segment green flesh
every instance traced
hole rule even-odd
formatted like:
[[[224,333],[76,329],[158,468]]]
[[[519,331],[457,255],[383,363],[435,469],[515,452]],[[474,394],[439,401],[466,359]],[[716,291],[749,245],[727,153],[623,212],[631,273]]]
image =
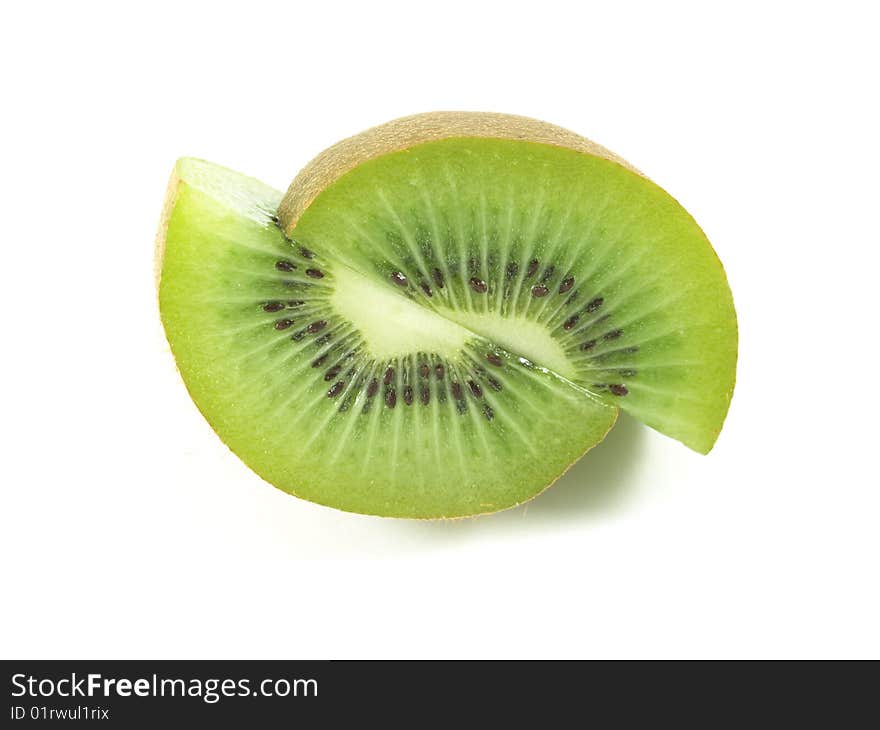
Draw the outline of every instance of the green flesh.
[[[610,429],[619,407],[698,451],[707,452],[718,436],[732,392],[736,357],[736,325],[731,297],[720,263],[694,220],[660,188],[614,163],[569,150],[531,143],[481,139],[450,139],[379,157],[352,170],[318,196],[301,217],[290,242],[271,219],[282,194],[238,173],[192,159],[178,162],[176,195],[168,218],[160,287],[160,311],[178,366],[193,398],[220,437],[258,474],[282,489],[311,500],[350,511],[409,517],[459,516],[494,511],[520,503],[540,492]]]

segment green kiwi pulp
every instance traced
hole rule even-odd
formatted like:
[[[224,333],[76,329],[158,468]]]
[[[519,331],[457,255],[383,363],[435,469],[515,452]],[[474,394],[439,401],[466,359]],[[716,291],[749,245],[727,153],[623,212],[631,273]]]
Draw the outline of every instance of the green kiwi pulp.
[[[696,223],[666,192],[616,160],[559,145],[493,136],[441,136],[369,156],[331,175],[293,216],[286,210],[282,193],[238,173],[201,161],[183,158],[175,168],[159,239],[159,302],[166,333],[189,393],[221,438],[253,470],[279,488],[315,502],[355,512],[402,517],[451,517],[498,511],[537,495],[609,431],[620,407],[660,431],[705,454],[713,446],[726,414],[735,378],[736,319],[722,266]]]

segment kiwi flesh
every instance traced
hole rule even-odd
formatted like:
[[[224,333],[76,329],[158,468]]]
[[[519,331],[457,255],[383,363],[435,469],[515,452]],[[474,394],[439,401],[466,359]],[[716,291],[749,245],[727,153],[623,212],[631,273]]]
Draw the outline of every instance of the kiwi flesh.
[[[607,150],[550,124],[506,115],[449,112],[400,119],[333,146],[305,168],[285,194],[233,171],[200,160],[180,159],[172,177],[157,246],[160,314],[179,369],[193,399],[224,442],[264,479],[286,491],[322,504],[368,514],[425,518],[461,516],[502,510],[536,496],[609,431],[620,408],[703,454],[713,446],[727,412],[735,377],[737,334],[732,299],[721,264],[698,225],[668,194]]]

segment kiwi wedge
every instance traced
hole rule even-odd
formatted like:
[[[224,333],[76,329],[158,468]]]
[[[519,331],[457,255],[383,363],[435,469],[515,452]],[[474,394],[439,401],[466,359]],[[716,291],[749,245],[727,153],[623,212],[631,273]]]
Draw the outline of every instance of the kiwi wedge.
[[[672,197],[614,154],[570,132],[535,120],[496,114],[446,112],[403,118],[345,140],[316,157],[284,193],[226,168],[195,159],[180,159],[172,176],[156,246],[160,314],[176,362],[192,398],[223,441],[260,476],[287,492],[335,508],[377,515],[429,518],[471,515],[505,509],[539,494],[609,431],[620,408],[702,454],[710,451],[722,427],[734,386],[737,348],[736,314],[723,268],[700,227]]]

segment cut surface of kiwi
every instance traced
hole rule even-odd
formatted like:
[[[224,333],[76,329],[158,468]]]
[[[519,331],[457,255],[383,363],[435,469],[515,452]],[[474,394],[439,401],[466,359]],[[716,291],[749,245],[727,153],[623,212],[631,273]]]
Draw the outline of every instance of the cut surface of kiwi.
[[[709,452],[721,428],[734,385],[737,341],[735,312],[723,269],[699,226],[669,195],[611,153],[569,132],[533,120],[490,114],[439,113],[398,120],[336,145],[307,166],[285,195],[253,179],[207,162],[185,158],[175,166],[158,242],[159,301],[162,320],[181,374],[194,401],[223,441],[257,473],[277,487],[312,501],[355,512],[402,517],[453,517],[496,511],[521,503],[543,490],[610,430],[619,408],[698,451]]]

